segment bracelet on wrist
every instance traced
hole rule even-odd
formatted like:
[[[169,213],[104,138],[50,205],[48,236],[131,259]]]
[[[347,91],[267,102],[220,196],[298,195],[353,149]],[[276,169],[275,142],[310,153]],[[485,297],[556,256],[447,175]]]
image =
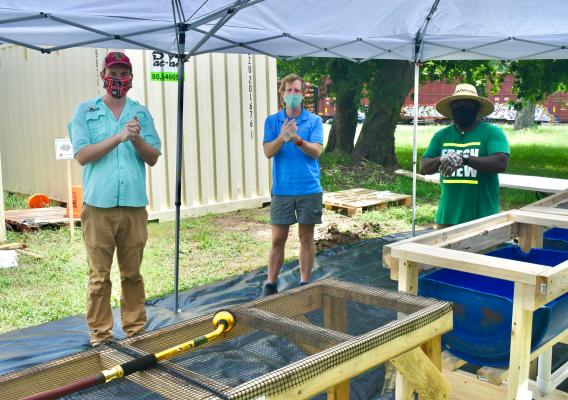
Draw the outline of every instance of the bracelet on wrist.
[[[299,147],[303,145],[304,141],[301,137],[300,139],[295,142],[295,145]]]

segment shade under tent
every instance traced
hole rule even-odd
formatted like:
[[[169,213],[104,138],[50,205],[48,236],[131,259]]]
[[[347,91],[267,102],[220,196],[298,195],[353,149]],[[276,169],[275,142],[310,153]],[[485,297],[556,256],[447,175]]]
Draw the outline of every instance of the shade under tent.
[[[1,0],[0,5],[0,42],[18,45],[48,54],[74,47],[100,47],[156,50],[186,60],[195,55],[212,52],[265,54],[287,60],[303,57],[339,57],[358,63],[373,59],[406,60],[415,64],[414,99],[413,175],[413,203],[412,210],[413,232],[415,225],[416,177],[417,152],[416,145],[419,63],[428,60],[519,60],[568,58],[568,8],[563,0],[480,0],[473,2],[466,0],[365,0],[341,1],[289,0],[285,2],[274,0],[171,0],[144,1],[78,0],[71,3],[53,0]],[[176,213],[174,278],[175,310],[178,306],[179,244],[183,126],[183,80],[178,80],[178,114],[176,168]],[[179,63],[178,77],[184,77],[184,63]]]

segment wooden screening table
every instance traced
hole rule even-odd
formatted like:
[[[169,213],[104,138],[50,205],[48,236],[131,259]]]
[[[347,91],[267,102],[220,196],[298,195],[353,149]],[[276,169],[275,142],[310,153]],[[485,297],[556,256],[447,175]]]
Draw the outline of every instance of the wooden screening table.
[[[441,374],[440,336],[452,329],[453,314],[451,303],[413,296],[406,293],[343,282],[333,279],[326,279],[272,296],[228,308],[235,318],[235,327],[217,341],[206,345],[201,349],[161,363],[155,368],[135,373],[82,394],[82,398],[103,399],[114,398],[112,394],[137,390],[140,398],[211,400],[221,398],[235,400],[276,400],[307,399],[325,392],[330,400],[348,400],[350,395],[350,380],[388,361],[405,377],[422,399],[435,400],[448,398],[450,385]],[[127,361],[134,356],[152,354],[177,345],[211,330],[211,315],[198,317],[112,344],[69,356],[27,369],[0,376],[0,399],[16,399],[63,386]],[[272,348],[266,348],[266,343],[276,341],[280,344],[279,352],[291,347],[302,349],[291,354],[279,364]],[[265,358],[270,360],[268,370],[262,372],[248,367]],[[386,314],[376,314],[383,309]]]
[[[541,354],[551,349],[553,345],[568,340],[568,329],[531,353],[532,318],[534,310],[566,293],[568,289],[568,261],[554,267],[526,263],[476,254],[516,238],[523,250],[542,247],[544,227],[568,228],[568,210],[556,210],[552,206],[568,200],[568,192],[562,192],[520,210],[515,210],[480,219],[388,245],[383,250],[383,259],[386,267],[390,268],[392,278],[398,281],[399,290],[417,294],[419,269],[424,266],[433,266],[482,275],[514,282],[514,290],[508,384],[499,386],[484,382],[462,371],[445,371],[445,375],[452,384],[455,399],[482,400],[490,399],[525,400],[533,399],[531,389],[535,383],[529,380],[529,363]],[[544,397],[535,392],[535,399],[567,399],[568,395],[557,390]],[[396,399],[409,399],[409,390],[401,379],[401,388]]]

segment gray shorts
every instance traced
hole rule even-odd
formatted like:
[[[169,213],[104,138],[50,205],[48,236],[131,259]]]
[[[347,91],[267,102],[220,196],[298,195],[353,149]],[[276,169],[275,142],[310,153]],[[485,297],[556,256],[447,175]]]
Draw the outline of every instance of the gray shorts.
[[[291,225],[297,222],[301,224],[322,224],[322,199],[323,193],[317,193],[308,195],[300,195],[272,196],[270,210],[270,223],[276,225]]]

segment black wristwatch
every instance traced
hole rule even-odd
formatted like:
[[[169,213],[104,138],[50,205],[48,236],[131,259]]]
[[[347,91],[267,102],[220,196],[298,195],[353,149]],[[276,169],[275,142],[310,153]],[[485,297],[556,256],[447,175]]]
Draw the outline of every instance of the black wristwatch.
[[[462,165],[469,165],[469,163],[470,155],[468,154],[462,154]]]

